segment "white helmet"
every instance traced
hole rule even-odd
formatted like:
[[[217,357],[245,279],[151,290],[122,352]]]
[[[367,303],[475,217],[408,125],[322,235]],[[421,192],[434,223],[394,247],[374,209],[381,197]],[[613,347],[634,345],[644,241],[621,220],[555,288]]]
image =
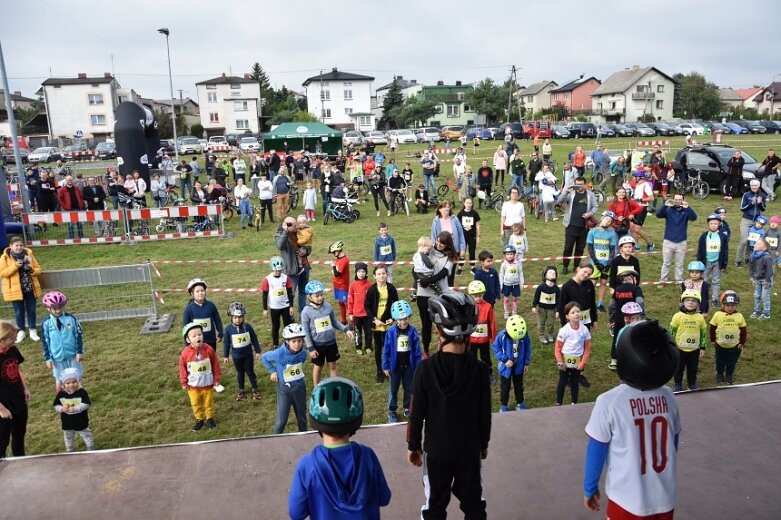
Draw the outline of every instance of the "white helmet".
[[[296,323],[292,323],[284,327],[282,334],[282,338],[286,340],[296,338],[301,338],[305,337],[305,333],[303,328],[300,324]]]
[[[622,245],[627,244],[631,244],[636,247],[636,242],[634,238],[630,235],[624,235],[619,239],[618,243],[619,249]]]

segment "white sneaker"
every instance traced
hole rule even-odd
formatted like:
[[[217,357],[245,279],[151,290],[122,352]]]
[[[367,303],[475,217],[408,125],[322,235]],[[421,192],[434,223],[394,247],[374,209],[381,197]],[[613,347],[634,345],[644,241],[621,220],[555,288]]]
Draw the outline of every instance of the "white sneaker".
[[[26,332],[23,330],[19,330],[16,337],[16,342],[17,344],[22,342],[26,337]]]
[[[38,335],[36,331],[36,329],[29,329],[29,337],[34,341],[40,341],[40,337]]]

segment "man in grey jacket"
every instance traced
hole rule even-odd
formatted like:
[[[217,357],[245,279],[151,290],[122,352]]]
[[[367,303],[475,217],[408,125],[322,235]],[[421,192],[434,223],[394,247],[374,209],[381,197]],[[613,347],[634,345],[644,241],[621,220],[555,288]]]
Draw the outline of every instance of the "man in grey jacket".
[[[578,257],[583,255],[589,228],[587,224],[588,219],[594,216],[597,209],[596,199],[592,191],[586,188],[585,177],[579,176],[574,179],[574,185],[562,191],[558,198],[559,203],[568,203],[563,222],[565,229],[565,240],[563,254],[563,266],[562,273],[566,275],[569,271],[570,256]],[[573,264],[578,265],[579,260]]]
[[[275,244],[285,262],[285,266],[284,273],[291,279],[294,291],[299,290],[299,292],[303,291],[303,287],[298,287],[300,266],[297,252],[299,248],[297,238],[297,223],[295,218],[291,217],[286,217],[281,223],[275,235]]]

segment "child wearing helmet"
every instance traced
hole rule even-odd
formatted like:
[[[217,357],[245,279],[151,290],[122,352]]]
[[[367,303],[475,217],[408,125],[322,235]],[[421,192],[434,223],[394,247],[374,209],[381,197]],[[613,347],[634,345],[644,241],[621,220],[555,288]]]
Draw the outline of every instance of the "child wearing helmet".
[[[561,289],[557,283],[557,270],[555,266],[548,266],[543,270],[542,277],[542,283],[537,286],[532,303],[532,313],[536,316],[537,320],[538,334],[541,344],[548,344],[554,342],[553,333],[555,322],[559,317],[558,306],[561,299]]]
[[[641,313],[644,302],[644,295],[642,289],[638,284],[638,275],[636,271],[632,270],[625,270],[619,277],[621,282],[612,293],[609,309],[610,328],[612,336],[611,351],[611,361],[608,368],[612,370],[616,370],[617,362],[616,349],[618,337],[626,323],[624,319],[623,307],[627,304],[631,302],[638,304],[641,308]]]
[[[185,346],[181,353],[179,361],[179,376],[182,389],[187,391],[196,421],[191,431],[197,432],[205,425],[210,429],[216,428],[216,423],[214,419],[213,391],[220,386],[220,364],[214,349],[204,342],[203,325],[199,322],[191,322],[184,325],[182,332],[182,336],[185,342]]]
[[[291,519],[295,519],[380,518],[380,508],[388,505],[391,497],[391,492],[376,454],[371,448],[350,440],[362,423],[364,407],[362,393],[355,383],[344,378],[332,377],[321,382],[313,391],[309,404],[309,409],[312,425],[321,435],[322,443],[300,459],[293,476],[288,499],[288,514]]]
[[[56,391],[58,392],[62,389],[61,382],[62,371],[68,368],[75,368],[83,375],[83,368],[81,362],[83,358],[83,333],[81,325],[76,317],[63,310],[68,300],[64,294],[58,291],[52,291],[45,294],[43,298],[43,304],[48,309],[50,314],[42,323],[42,331],[41,335],[44,360],[47,366],[51,370],[56,383]]]
[[[531,361],[531,342],[525,321],[520,315],[513,315],[507,319],[505,328],[499,332],[492,346],[497,362],[498,370],[500,377],[500,413],[509,412],[508,406],[510,387],[512,385],[516,402],[516,410],[520,411],[528,408],[524,399],[524,386],[523,379]]]
[[[375,379],[378,384],[385,381],[382,358],[386,332],[393,322],[391,311],[392,307],[399,299],[397,290],[393,284],[387,282],[387,271],[384,265],[375,265],[374,270],[375,283],[371,285],[367,292],[364,305],[372,331],[376,372]]]
[[[699,310],[703,315],[707,315],[709,311],[710,293],[710,284],[704,278],[705,264],[697,260],[688,262],[687,269],[689,273],[689,278],[681,282],[681,291],[690,290],[694,290],[699,292],[701,297]]]
[[[309,355],[312,360],[313,370],[313,380],[315,385],[319,384],[322,367],[327,363],[331,377],[335,377],[337,373],[337,367],[336,363],[340,356],[334,328],[346,333],[351,340],[355,337],[348,325],[336,320],[333,308],[329,303],[324,301],[324,294],[325,288],[319,280],[311,280],[305,287],[305,292],[308,298],[308,304],[301,313],[301,324],[305,333],[305,341]]]
[[[605,484],[608,500],[606,518],[647,518],[672,519],[676,502],[677,483],[676,476],[678,438],[682,429],[679,410],[675,396],[666,385],[678,365],[677,350],[669,333],[655,321],[644,320],[625,328],[618,346],[618,374],[622,383],[598,397],[585,429],[588,439],[584,469],[583,491],[585,507],[593,511],[600,511],[599,480],[606,461],[608,466]]]
[[[219,311],[214,303],[206,299],[207,284],[203,279],[195,278],[188,283],[187,290],[191,297],[190,301],[183,312],[182,323],[186,324],[191,323],[199,323],[203,330],[203,342],[214,347],[222,339],[223,325]]]
[[[711,305],[715,308],[720,308],[720,303],[718,299],[722,272],[726,270],[728,263],[728,237],[720,232],[720,227],[721,220],[718,214],[715,213],[708,216],[707,220],[708,229],[699,237],[696,257],[697,261],[704,265],[703,279],[707,281],[709,279],[712,289],[711,293],[712,297]]]
[[[280,256],[272,256],[269,262],[272,272],[264,278],[261,285],[261,298],[264,318],[271,316],[271,326],[272,342],[274,347],[279,345],[280,320],[282,328],[293,322],[293,281],[285,272],[285,260]]]
[[[580,378],[589,360],[592,340],[589,330],[581,321],[581,305],[573,301],[566,304],[562,310],[567,322],[558,332],[555,345],[555,357],[559,373],[559,379],[556,391],[556,406],[560,406],[563,402],[566,385],[570,386],[572,404],[578,404]]]
[[[778,262],[779,266],[781,266],[781,260],[780,256],[781,250],[781,230],[779,227],[779,223],[781,223],[781,217],[775,215],[770,217],[769,222],[769,227],[766,232],[765,239],[768,244],[770,253]]]
[[[709,333],[711,344],[714,348],[716,361],[716,382],[720,384],[725,382],[729,385],[734,384],[734,371],[747,339],[747,324],[742,314],[736,310],[740,300],[739,296],[734,290],[727,290],[719,297],[722,304],[722,310],[715,312],[710,322]]]
[[[754,247],[749,263],[749,275],[751,282],[754,287],[754,309],[750,317],[762,320],[770,319],[770,310],[771,300],[770,295],[774,281],[775,267],[776,263],[774,258],[769,254],[767,242],[763,239],[758,239]]]
[[[642,306],[635,302],[627,302],[621,308],[621,314],[623,315],[624,327],[615,334],[615,341],[616,345],[620,344],[621,335],[625,332],[626,328],[634,325],[644,319],[644,310]],[[616,369],[617,367],[617,359],[616,361]]]
[[[94,450],[94,438],[89,426],[88,410],[91,404],[90,398],[87,392],[81,385],[81,374],[77,368],[65,368],[61,374],[62,388],[55,397],[53,405],[55,410],[60,416],[66,451],[69,453],[73,451],[75,436],[77,432],[86,445],[87,450]]]
[[[304,365],[308,355],[304,348],[305,334],[303,327],[296,323],[286,325],[282,332],[283,342],[279,347],[261,354],[261,362],[270,374],[270,380],[275,383],[277,405],[273,434],[280,434],[284,432],[291,408],[293,408],[297,423],[298,431],[302,432],[307,431],[306,412],[306,398],[307,392]]]
[[[767,217],[763,215],[758,215],[754,220],[753,227],[749,228],[747,242],[750,249],[752,251],[757,241],[764,238],[766,234],[766,230],[764,228],[768,221]]]
[[[474,280],[467,285],[467,294],[473,298],[478,312],[478,320],[474,331],[470,336],[470,341],[467,347],[467,351],[480,358],[483,363],[491,370],[491,363],[490,348],[496,336],[496,327],[493,306],[486,302],[484,298],[486,288],[483,282],[478,280]],[[493,373],[490,374],[490,381],[493,386],[496,382]]]
[[[638,259],[634,254],[636,246],[636,241],[631,235],[625,235],[618,240],[618,250],[619,254],[612,258],[610,262],[609,275],[609,287],[614,290],[621,281],[619,277],[620,273],[627,270],[635,270],[638,274],[638,278],[637,283],[639,283],[640,273],[640,263]]]
[[[597,226],[589,230],[586,240],[586,243],[591,261],[595,268],[595,272],[599,271],[599,284],[597,306],[597,310],[601,312],[606,312],[604,300],[607,289],[607,281],[609,276],[610,260],[616,256],[618,238],[612,224],[617,216],[611,211],[604,211]]]
[[[241,302],[233,302],[229,305],[228,312],[230,323],[225,328],[223,334],[224,341],[223,350],[223,363],[227,363],[230,354],[236,371],[238,393],[235,401],[241,401],[245,399],[245,374],[249,379],[252,389],[253,400],[260,400],[256,375],[254,369],[254,360],[260,360],[260,347],[257,336],[252,326],[245,322],[246,308]],[[253,349],[255,353],[255,359],[253,357]]]
[[[416,369],[422,358],[422,353],[417,329],[409,321],[412,314],[412,309],[408,302],[399,299],[391,305],[391,315],[395,323],[386,331],[382,351],[382,369],[385,375],[390,381],[388,399],[388,423],[398,423],[397,406],[397,396],[400,384],[403,390],[403,409],[404,417],[409,417],[412,379]]]
[[[499,278],[503,300],[504,317],[506,318],[517,313],[518,301],[521,295],[521,286],[524,282],[522,264],[516,260],[516,252],[514,246],[509,244],[503,247],[503,253],[504,259],[500,267],[499,274]],[[510,308],[510,301],[512,301],[512,305]]]
[[[670,330],[679,351],[680,363],[674,375],[674,385],[675,391],[682,391],[683,374],[685,369],[689,390],[698,390],[697,379],[697,372],[700,360],[704,355],[708,340],[708,326],[706,320],[699,311],[700,299],[700,293],[694,290],[686,290],[680,295],[681,310],[673,316],[670,325]]]
[[[347,302],[349,286],[349,260],[347,256],[344,252],[344,244],[340,239],[329,246],[329,253],[334,255],[334,259],[330,263],[332,270],[332,285],[334,292],[334,298],[339,305],[341,322],[343,324],[347,324]]]
[[[356,354],[363,355],[365,347],[366,353],[373,353],[372,342],[371,323],[365,308],[365,301],[367,293],[372,284],[368,279],[368,265],[362,261],[355,264],[355,278],[351,284],[348,291],[347,312],[348,324],[352,326],[355,333],[355,338]]]

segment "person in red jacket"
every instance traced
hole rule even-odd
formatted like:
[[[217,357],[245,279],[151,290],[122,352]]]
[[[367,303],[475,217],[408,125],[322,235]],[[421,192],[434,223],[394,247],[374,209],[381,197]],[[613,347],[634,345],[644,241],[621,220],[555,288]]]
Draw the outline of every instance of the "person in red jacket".
[[[613,200],[608,205],[608,211],[612,211],[616,216],[612,224],[616,231],[618,239],[630,232],[635,217],[644,209],[632,199],[628,197],[625,187],[618,187],[615,192]]]
[[[334,255],[334,260],[331,261],[332,273],[332,284],[334,292],[334,298],[339,305],[341,322],[347,325],[347,306],[349,283],[349,260],[347,256],[343,251],[344,247],[343,241],[339,240],[329,245],[329,253]]]
[[[62,211],[80,211],[86,209],[81,190],[75,186],[71,175],[65,176],[65,184],[58,190],[57,195],[58,203]],[[73,240],[74,234],[73,223],[68,222],[68,238]],[[81,222],[77,222],[77,230],[79,238],[83,238],[83,228]]]
[[[213,347],[203,342],[203,328],[198,322],[190,322],[183,327],[182,336],[185,342],[185,346],[180,355],[179,364],[179,378],[182,389],[187,391],[196,421],[191,431],[197,432],[205,425],[210,429],[216,428],[214,417],[213,392],[224,390],[220,384],[220,364]]]
[[[479,357],[484,364],[489,368],[491,385],[496,384],[496,379],[492,371],[492,366],[490,353],[492,345],[497,335],[494,310],[492,305],[483,299],[486,289],[484,283],[479,280],[474,280],[467,286],[467,294],[473,297],[478,313],[478,317],[477,324],[474,331],[470,336],[470,341],[468,347],[468,351]]]
[[[365,301],[367,293],[372,284],[368,279],[368,265],[362,261],[355,264],[355,278],[353,282],[349,287],[347,305],[347,318],[349,323],[353,326],[355,333],[356,354],[360,355],[364,355],[364,344],[366,353],[372,353],[372,325],[365,309]]]

